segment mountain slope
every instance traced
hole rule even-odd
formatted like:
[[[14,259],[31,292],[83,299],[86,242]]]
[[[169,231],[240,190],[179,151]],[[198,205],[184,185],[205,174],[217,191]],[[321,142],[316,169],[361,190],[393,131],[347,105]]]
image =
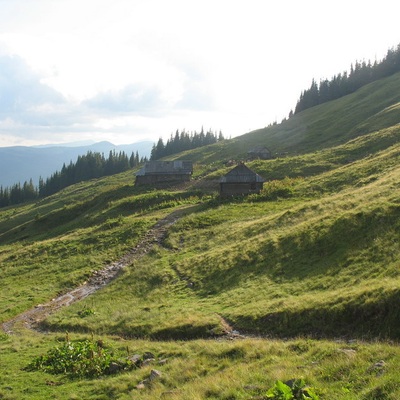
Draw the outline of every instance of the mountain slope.
[[[399,341],[400,295],[400,131],[397,94],[389,92],[400,76],[380,81],[384,88],[369,86],[346,98],[310,109],[282,124],[175,157],[196,159],[194,179],[190,183],[161,188],[134,186],[134,171],[75,185],[38,202],[0,210],[0,264],[2,268],[2,290],[0,296],[0,322],[8,320],[21,312],[69,291],[98,274],[98,270],[128,254],[145,241],[153,243],[141,257],[133,260],[114,281],[89,297],[51,315],[40,327],[46,334],[27,332],[22,324],[13,326],[18,336],[0,335],[0,347],[8,375],[2,378],[2,385],[14,388],[14,398],[117,398],[236,399],[265,398],[267,390],[277,380],[303,378],[319,389],[321,397],[351,400],[394,399],[400,397],[398,370],[400,363],[398,346],[388,341]],[[43,371],[27,372],[22,370],[29,358],[60,343],[65,332],[80,338],[91,336],[107,338],[129,354],[148,352],[159,355],[162,378],[141,390],[135,384],[146,380],[154,364],[132,371],[88,381],[57,380]],[[295,153],[274,159],[251,161],[248,166],[267,179],[261,194],[222,200],[214,190],[217,179],[231,168],[224,165],[224,159],[239,159],[251,145],[259,142],[280,144],[282,150]],[[181,216],[168,230],[164,239],[149,236],[150,228],[170,214]],[[7,398],[8,393],[0,388],[0,394]],[[387,89],[388,99],[381,97]]]
[[[240,201],[204,203],[200,209],[177,222],[172,229],[164,246],[150,255],[145,262],[135,266],[111,287],[90,301],[91,306],[102,311],[101,315],[84,321],[74,316],[79,306],[74,307],[48,320],[53,328],[93,330],[100,326],[104,332],[115,332],[126,335],[149,335],[156,338],[206,336],[211,329],[218,330],[219,324],[216,314],[223,314],[240,331],[258,332],[263,334],[328,336],[351,335],[400,337],[400,332],[397,328],[398,308],[393,306],[399,294],[400,273],[398,269],[400,220],[400,167],[398,163],[400,155],[400,144],[395,144],[377,154],[306,179],[287,179],[277,187],[275,182],[266,185],[263,196]],[[111,296],[118,305],[118,318],[114,305],[108,304]],[[149,309],[144,326],[142,309]],[[163,314],[159,316],[157,308],[163,305]],[[395,131],[399,139],[400,128]]]
[[[300,154],[314,151],[344,143],[359,136],[388,127],[393,126],[400,123],[400,113],[399,109],[400,97],[400,73],[372,83],[363,87],[354,93],[333,101],[306,110],[279,124],[254,131],[228,141],[196,150],[179,156],[201,163],[212,163],[234,159],[246,159],[248,150],[257,145],[263,145],[269,148],[273,154],[278,156]]]
[[[265,161],[255,161],[249,165],[262,175],[282,180],[267,183],[261,195],[222,203],[212,195],[199,191],[196,180],[188,188],[159,191],[134,187],[132,172],[74,186],[36,204],[4,211],[0,215],[0,237],[2,244],[3,282],[16,301],[11,306],[4,297],[2,307],[7,308],[6,318],[29,306],[49,298],[84,280],[105,261],[118,257],[135,244],[154,221],[185,204],[198,204],[198,209],[175,224],[164,246],[149,255],[145,262],[89,301],[97,308],[111,311],[86,321],[74,318],[78,305],[51,317],[48,324],[58,328],[92,330],[99,326],[106,332],[118,332],[125,335],[137,335],[139,327],[142,334],[156,337],[204,335],[210,330],[219,328],[215,314],[223,314],[241,329],[280,334],[296,333],[330,335],[335,331],[345,335],[350,323],[339,324],[348,308],[355,309],[363,316],[364,301],[377,307],[390,326],[382,335],[398,336],[395,310],[389,316],[380,309],[391,310],[390,299],[396,297],[397,274],[399,219],[399,148],[400,127],[395,126],[357,138],[343,145],[301,156]],[[143,308],[149,308],[149,303],[164,304],[166,321],[154,318],[143,327],[141,322],[142,314],[132,315],[131,301]],[[364,333],[377,334],[374,319],[360,321],[352,316],[352,320]],[[130,323],[117,328],[118,322],[110,316],[116,311],[107,305],[111,295],[118,306],[121,320],[129,319]],[[312,322],[318,310],[335,324],[324,323],[324,329],[316,329]],[[290,312],[293,325],[283,324]],[[20,278],[18,287],[12,284],[16,273]],[[329,314],[340,305],[343,313]],[[192,320],[191,325],[181,323],[183,317]],[[51,276],[44,286],[42,273]],[[123,312],[120,304],[126,304],[128,308]],[[129,288],[136,287],[134,297]],[[244,310],[237,304],[247,304]],[[183,312],[176,313],[177,305]]]

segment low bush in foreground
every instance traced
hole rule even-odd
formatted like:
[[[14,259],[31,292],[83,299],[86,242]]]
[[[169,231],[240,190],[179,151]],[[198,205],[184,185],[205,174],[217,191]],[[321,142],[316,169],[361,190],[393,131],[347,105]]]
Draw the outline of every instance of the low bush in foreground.
[[[76,341],[70,341],[67,334],[65,342],[49,350],[45,355],[41,355],[33,359],[25,369],[29,371],[38,370],[53,374],[65,374],[74,378],[89,378],[98,377],[102,375],[109,375],[124,371],[132,370],[140,365],[140,359],[132,360],[127,356],[123,358],[116,356],[113,350],[109,347],[101,340],[88,339]]]
[[[268,390],[266,395],[267,399],[278,400],[305,400],[309,399],[314,400],[319,400],[319,398],[315,391],[312,387],[309,387],[303,379],[296,379],[286,382],[276,381],[275,385]]]

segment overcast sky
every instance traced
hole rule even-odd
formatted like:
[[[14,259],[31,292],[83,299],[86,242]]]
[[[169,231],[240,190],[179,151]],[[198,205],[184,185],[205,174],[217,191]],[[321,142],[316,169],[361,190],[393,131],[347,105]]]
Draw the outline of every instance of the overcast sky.
[[[29,145],[87,140],[100,141],[105,140],[120,144],[168,137],[177,130],[198,131],[202,128],[222,131],[225,137],[233,137],[281,120],[295,105],[301,91],[309,87],[313,78],[318,81],[349,69],[356,60],[381,59],[389,49],[400,44],[399,13],[398,0],[363,1],[341,0],[97,0],[0,0],[0,146]]]

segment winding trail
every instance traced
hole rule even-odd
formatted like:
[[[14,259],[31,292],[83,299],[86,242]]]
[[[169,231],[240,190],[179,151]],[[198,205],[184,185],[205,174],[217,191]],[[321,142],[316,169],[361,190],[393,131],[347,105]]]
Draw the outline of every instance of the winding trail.
[[[24,312],[1,324],[1,328],[8,334],[13,333],[15,325],[22,325],[29,329],[34,329],[42,321],[61,308],[69,305],[85,298],[110,283],[119,273],[123,268],[129,265],[135,260],[137,260],[144,256],[155,244],[162,244],[168,229],[171,226],[189,210],[197,206],[190,206],[175,211],[160,220],[148,231],[137,245],[117,261],[95,272],[85,283],[74,289],[58,297],[53,299],[47,303],[38,305],[31,309]]]

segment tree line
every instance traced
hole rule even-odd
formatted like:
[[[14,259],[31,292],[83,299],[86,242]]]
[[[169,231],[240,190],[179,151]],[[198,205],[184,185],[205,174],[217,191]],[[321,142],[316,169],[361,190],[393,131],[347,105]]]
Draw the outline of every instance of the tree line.
[[[108,158],[105,157],[103,153],[89,151],[86,155],[78,156],[77,160],[74,164],[72,160],[68,166],[64,163],[61,170],[54,173],[45,180],[40,177],[38,186],[33,185],[32,179],[23,183],[18,183],[6,188],[0,187],[0,207],[10,206],[47,197],[73,184],[92,179],[116,174],[145,163],[148,160],[146,156],[140,158],[138,152],[132,153],[129,158],[125,152],[118,152],[110,151]],[[165,145],[161,137],[153,146],[150,159],[154,160],[183,151],[215,143],[224,139],[222,132],[216,133],[210,130],[205,133],[202,127],[200,132],[191,132],[190,134],[184,130],[180,132],[177,130],[175,134],[170,136]]]
[[[386,56],[379,62],[375,61],[373,64],[369,61],[356,62],[354,66],[351,65],[350,73],[346,71],[335,76],[329,80],[325,79],[321,80],[319,84],[313,80],[310,88],[302,92],[295,108],[295,114],[309,108],[341,97],[354,92],[363,86],[377,80],[394,74],[400,71],[400,44],[395,48],[388,49]],[[292,111],[289,116],[294,115]]]
[[[174,154],[184,151],[193,149],[215,143],[224,139],[222,132],[217,133],[209,130],[205,133],[203,127],[200,132],[196,132],[196,131],[189,133],[183,130],[180,133],[178,129],[174,135],[172,134],[165,144],[162,138],[159,139],[157,143],[153,145],[150,158],[151,160],[155,160]]]
[[[118,152],[110,151],[108,158],[105,157],[103,153],[89,151],[86,155],[78,156],[77,160],[74,164],[72,160],[68,166],[64,163],[61,170],[54,173],[48,178],[44,180],[40,177],[38,186],[34,185],[31,179],[23,184],[17,183],[10,187],[4,188],[0,185],[0,207],[4,207],[38,199],[51,195],[70,185],[95,178],[116,174],[137,166],[147,161],[146,157],[140,158],[138,152],[132,153],[130,157],[124,152]]]

